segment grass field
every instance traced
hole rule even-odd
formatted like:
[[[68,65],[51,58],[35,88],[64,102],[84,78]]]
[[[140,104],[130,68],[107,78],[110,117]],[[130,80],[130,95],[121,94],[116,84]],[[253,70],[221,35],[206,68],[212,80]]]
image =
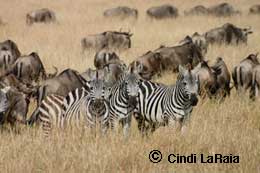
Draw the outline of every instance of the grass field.
[[[123,138],[121,133],[108,134],[108,136],[102,136],[93,137],[87,133],[67,132],[55,134],[48,140],[44,139],[36,128],[22,128],[19,134],[5,131],[0,134],[0,172],[251,172],[260,172],[260,102],[251,103],[246,97],[240,99],[233,90],[231,97],[226,99],[224,103],[218,104],[205,100],[200,102],[193,112],[185,134],[181,134],[172,128],[161,128],[148,138],[142,138],[133,122],[131,134],[127,141]],[[80,39],[87,35],[102,32],[106,30],[117,30],[121,28],[126,31],[130,29],[133,34],[132,48],[125,52],[120,53],[121,58],[128,63],[149,50],[153,50],[161,45],[175,45],[187,35],[196,31],[204,32],[211,28],[222,25],[228,21],[242,27],[252,26],[254,34],[249,36],[248,46],[228,47],[211,47],[205,58],[212,64],[217,56],[223,57],[230,70],[242,59],[251,53],[255,53],[260,50],[260,16],[247,16],[249,6],[260,2],[256,0],[225,0],[243,12],[243,16],[236,16],[229,18],[199,17],[183,17],[183,10],[187,9],[199,4],[207,6],[221,2],[216,0],[198,0],[190,1],[164,0],[160,1],[152,0],[131,0],[127,1],[117,0],[80,0],[74,1],[66,0],[60,1],[46,0],[42,1],[26,0],[22,1],[16,0],[6,1],[0,0],[1,4],[0,16],[6,25],[0,27],[0,40],[13,39],[23,54],[27,54],[33,51],[38,52],[47,70],[51,73],[53,65],[57,66],[60,71],[66,68],[72,68],[82,72],[89,67],[93,67],[93,52],[81,55]],[[231,154],[240,156],[240,163],[230,164],[171,164],[167,162],[167,157],[170,153],[189,154],[193,153],[200,154]],[[170,3],[176,6],[182,16],[174,20],[154,21],[148,20],[145,14],[146,9],[157,4]],[[105,9],[120,5],[126,5],[137,8],[139,12],[139,21],[118,21],[104,20],[102,14]],[[45,25],[40,23],[31,27],[25,25],[25,16],[28,11],[44,7],[48,7],[56,12],[58,23]],[[148,158],[149,152],[154,149],[159,149],[164,157],[160,163],[156,164],[151,163]],[[167,84],[173,84],[176,79],[174,74],[166,74],[157,81]]]

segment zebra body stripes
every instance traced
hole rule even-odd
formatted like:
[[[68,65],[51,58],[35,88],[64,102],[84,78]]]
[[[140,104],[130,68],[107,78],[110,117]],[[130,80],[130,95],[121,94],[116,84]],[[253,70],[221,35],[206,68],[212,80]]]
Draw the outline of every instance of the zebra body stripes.
[[[82,87],[70,92],[66,97],[63,97],[58,95],[52,94],[46,97],[39,106],[40,118],[43,128],[44,134],[48,135],[53,127],[63,128],[68,127],[75,127],[79,128],[84,127],[88,127],[92,128],[96,127],[96,124],[99,123],[103,132],[108,128],[109,118],[109,107],[108,102],[104,101],[105,93],[104,89],[105,89],[103,80],[94,80],[86,83],[86,86]]]
[[[131,120],[131,115],[136,107],[139,88],[140,81],[139,76],[132,71],[128,71],[123,73],[118,82],[112,86],[110,92],[111,92],[109,100],[110,110],[110,118],[112,129],[114,126],[114,124],[117,120],[122,121],[123,125],[123,132],[125,136],[127,136],[129,128],[130,128]]]
[[[198,100],[197,97],[199,89],[199,82],[197,76],[189,70],[180,69],[180,73],[175,86],[167,86],[151,82],[152,81],[145,81],[140,84],[139,96],[138,103],[138,107],[136,111],[136,118],[138,122],[138,126],[140,130],[144,130],[144,123],[147,122],[152,126],[156,125],[166,125],[171,122],[175,123],[177,121],[181,123],[189,116],[192,111],[192,107],[196,105]]]

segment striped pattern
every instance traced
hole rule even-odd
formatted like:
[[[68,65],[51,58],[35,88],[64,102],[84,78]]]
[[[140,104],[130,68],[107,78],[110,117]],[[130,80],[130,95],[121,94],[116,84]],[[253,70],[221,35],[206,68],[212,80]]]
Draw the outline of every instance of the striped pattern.
[[[176,120],[182,124],[184,119],[188,117],[192,111],[193,105],[191,98],[191,94],[188,89],[186,80],[182,74],[180,74],[177,79],[176,86],[167,86],[151,82],[152,81],[145,81],[141,83],[140,87],[138,103],[138,107],[135,112],[136,118],[138,122],[138,126],[141,131],[146,130],[145,122],[148,122],[149,126],[153,128],[152,131],[155,131],[155,126],[166,125],[170,122],[176,122]],[[195,88],[198,87],[198,83],[194,80],[193,85],[196,85]],[[187,78],[189,79],[193,80],[192,78]]]

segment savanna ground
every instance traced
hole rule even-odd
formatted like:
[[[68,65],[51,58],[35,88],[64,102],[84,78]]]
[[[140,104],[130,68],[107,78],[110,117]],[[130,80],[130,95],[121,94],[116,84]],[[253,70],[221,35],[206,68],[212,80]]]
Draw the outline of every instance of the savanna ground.
[[[6,131],[1,132],[0,147],[0,172],[260,172],[260,109],[259,102],[252,103],[245,97],[240,99],[233,89],[231,97],[226,99],[224,103],[220,104],[205,100],[200,102],[194,110],[186,131],[183,135],[170,128],[161,128],[148,138],[142,138],[134,123],[131,130],[131,134],[127,141],[119,134],[110,134],[105,137],[94,137],[87,134],[72,132],[58,133],[48,140],[44,139],[35,128],[23,128],[19,134]],[[249,36],[248,46],[230,47],[210,47],[206,58],[212,64],[217,56],[223,57],[230,70],[243,58],[249,54],[259,51],[260,29],[260,16],[247,16],[248,8],[252,5],[260,2],[256,0],[241,0],[227,1],[243,12],[243,15],[229,18],[199,17],[182,17],[172,20],[158,21],[154,22],[147,19],[145,11],[148,7],[165,3],[170,3],[177,6],[182,16],[184,10],[199,4],[207,6],[221,2],[217,0],[171,1],[142,0],[144,1],[99,0],[55,1],[51,0],[39,1],[29,0],[23,1],[15,0],[7,1],[1,0],[0,16],[7,25],[0,27],[0,40],[13,39],[18,45],[24,55],[34,51],[38,52],[46,68],[50,72],[54,64],[60,71],[66,68],[72,68],[82,72],[89,67],[93,67],[93,52],[81,55],[80,40],[85,35],[98,33],[107,30],[117,30],[121,28],[126,31],[130,29],[134,34],[132,48],[125,52],[120,53],[121,58],[128,63],[149,50],[153,50],[162,44],[167,45],[175,45],[185,36],[196,31],[203,32],[211,28],[222,25],[227,22],[231,22],[241,27],[252,26],[254,34]],[[186,154],[197,153],[212,154],[216,153],[240,155],[240,163],[234,164],[171,164],[167,162],[166,155],[172,153]],[[129,21],[107,21],[102,16],[103,10],[119,5],[126,5],[137,8],[139,12],[139,18],[137,22]],[[25,14],[29,11],[44,7],[48,7],[56,12],[58,23],[49,25],[39,24],[29,27],[25,25]],[[165,157],[159,164],[152,164],[148,158],[149,152],[153,149],[159,149]],[[173,84],[176,76],[170,73],[157,80],[162,83]]]

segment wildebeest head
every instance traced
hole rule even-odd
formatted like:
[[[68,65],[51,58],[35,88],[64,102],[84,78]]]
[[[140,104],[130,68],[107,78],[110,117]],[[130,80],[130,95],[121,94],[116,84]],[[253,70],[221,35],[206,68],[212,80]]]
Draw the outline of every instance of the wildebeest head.
[[[194,106],[197,104],[198,100],[197,96],[198,96],[199,93],[200,83],[198,75],[192,71],[191,70],[191,65],[188,65],[188,69],[183,68],[185,67],[179,66],[179,73],[176,85],[176,87],[181,87],[185,94],[184,97],[188,98],[191,102],[191,105]]]
[[[252,32],[251,27],[247,27],[249,28],[243,28],[242,30],[242,34],[241,39],[245,42],[247,42],[248,35],[253,33],[253,30]]]
[[[255,53],[257,54],[251,54],[247,56],[249,57],[245,58],[251,61],[255,64],[259,64],[258,55],[260,53]]]

